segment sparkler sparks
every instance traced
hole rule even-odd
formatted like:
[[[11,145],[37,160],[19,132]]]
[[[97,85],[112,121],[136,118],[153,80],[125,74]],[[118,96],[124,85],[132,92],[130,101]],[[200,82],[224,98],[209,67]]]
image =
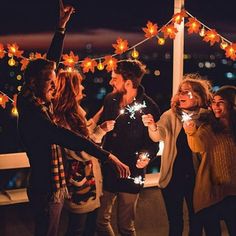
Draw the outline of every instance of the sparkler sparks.
[[[132,177],[128,176],[130,177],[127,178],[133,180],[134,184],[139,184],[140,185],[144,184],[144,178],[142,176]]]
[[[142,108],[146,108],[147,107],[145,101],[142,102],[144,103],[136,103],[135,101],[133,105],[126,105],[128,106],[124,109],[127,110],[129,112],[131,120],[132,119],[136,119],[135,114],[138,110],[141,114],[142,112]]]
[[[189,114],[185,112],[182,112],[182,117],[181,121],[184,122],[186,122],[192,120],[192,118],[193,114],[191,114],[193,113]]]
[[[125,109],[121,109],[118,116],[115,118],[115,122],[121,115],[125,114]]]

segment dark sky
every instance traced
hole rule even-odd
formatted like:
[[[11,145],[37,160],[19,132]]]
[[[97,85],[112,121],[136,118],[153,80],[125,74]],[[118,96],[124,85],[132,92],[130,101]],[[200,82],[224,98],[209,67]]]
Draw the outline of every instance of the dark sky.
[[[64,0],[65,3],[72,3],[76,9],[76,13],[68,24],[67,31],[68,38],[70,45],[80,42],[79,45],[84,44],[86,41],[97,42],[98,48],[102,42],[107,43],[115,42],[121,31],[123,32],[124,38],[128,37],[128,40],[133,38],[139,41],[143,35],[142,27],[145,27],[148,20],[158,24],[159,28],[172,17],[174,9],[174,0],[122,0],[118,1],[110,0]],[[34,43],[39,48],[46,48],[50,40],[50,36],[56,27],[58,16],[58,0],[1,0],[0,29],[0,40],[3,44],[16,42],[25,48],[30,47],[36,47],[30,44]],[[194,16],[211,28],[215,28],[218,32],[231,41],[236,41],[236,20],[235,9],[233,5],[234,0],[226,0],[222,1],[212,0],[185,0],[185,8]],[[36,34],[34,38],[25,39],[26,34]],[[73,38],[69,33],[77,34],[79,36]],[[128,33],[139,33],[139,37],[136,35],[128,35]],[[44,33],[50,33],[50,35],[41,35]],[[119,33],[113,35],[114,31]],[[100,36],[93,38],[96,35]],[[102,29],[99,33],[97,31]]]
[[[71,2],[75,7],[77,12],[74,16],[69,26],[69,31],[79,32],[83,30],[94,28],[106,28],[123,30],[128,31],[134,31],[145,25],[148,19],[161,25],[169,20],[173,13],[174,0],[122,0],[118,1],[110,0],[64,0],[64,2]],[[58,0],[1,0],[0,29],[0,35],[16,33],[26,33],[48,31],[53,31],[55,25],[57,20],[57,4]],[[222,1],[210,0],[185,0],[185,7],[188,11],[202,21],[209,24],[210,27],[217,27],[218,30],[227,31],[236,26],[236,20],[235,9],[233,5],[234,0],[226,0]]]

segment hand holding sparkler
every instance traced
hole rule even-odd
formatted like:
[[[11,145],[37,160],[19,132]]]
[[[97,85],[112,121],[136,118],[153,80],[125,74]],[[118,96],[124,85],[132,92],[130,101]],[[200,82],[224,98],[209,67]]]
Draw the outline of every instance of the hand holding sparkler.
[[[148,115],[142,115],[142,119],[144,126],[148,127],[151,131],[156,131],[157,129],[157,127],[153,117],[151,114],[146,114]]]
[[[182,117],[181,121],[184,123],[184,122],[188,122],[188,121],[192,120],[192,118],[193,114],[191,113],[189,114],[183,111],[182,112],[181,118]]]
[[[121,115],[125,114],[125,109],[120,109],[119,115],[116,117],[114,121],[116,121]]]
[[[100,126],[100,128],[106,132],[108,132],[114,129],[115,121],[116,120],[110,120],[103,122]]]

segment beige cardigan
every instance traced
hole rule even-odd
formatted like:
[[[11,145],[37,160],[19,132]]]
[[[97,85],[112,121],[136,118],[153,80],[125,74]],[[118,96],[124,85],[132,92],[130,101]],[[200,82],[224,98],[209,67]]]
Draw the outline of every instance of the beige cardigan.
[[[177,139],[178,136],[182,128],[182,123],[178,118],[174,112],[170,109],[162,114],[159,121],[156,123],[157,127],[157,131],[153,131],[150,129],[148,129],[149,135],[152,140],[156,142],[160,141],[164,141],[164,146],[163,153],[161,158],[161,162],[160,177],[158,181],[158,186],[162,188],[165,188],[168,184],[172,176],[173,166],[177,153],[176,143]]]
[[[185,127],[185,132],[187,133],[188,141],[189,145],[193,152],[199,152],[201,155],[201,160],[198,171],[196,177],[196,181],[194,191],[194,205],[195,213],[203,209],[221,201],[226,197],[232,195],[236,195],[236,145],[232,137],[228,134],[214,134],[209,125],[202,124],[197,130],[196,127]]]

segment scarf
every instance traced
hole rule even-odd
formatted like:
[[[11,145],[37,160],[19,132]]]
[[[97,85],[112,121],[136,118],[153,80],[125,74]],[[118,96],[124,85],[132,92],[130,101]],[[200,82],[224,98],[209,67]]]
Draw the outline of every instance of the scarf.
[[[55,202],[60,202],[69,197],[66,182],[64,168],[62,156],[63,149],[58,145],[56,144],[52,144],[51,147],[51,152],[52,156],[51,161],[51,172],[52,194],[52,201]],[[52,104],[46,105],[46,103],[43,103],[39,98],[35,96],[32,90],[28,88],[24,88],[22,91],[22,95],[37,107],[41,108],[40,109],[49,120],[53,123],[53,113]]]

